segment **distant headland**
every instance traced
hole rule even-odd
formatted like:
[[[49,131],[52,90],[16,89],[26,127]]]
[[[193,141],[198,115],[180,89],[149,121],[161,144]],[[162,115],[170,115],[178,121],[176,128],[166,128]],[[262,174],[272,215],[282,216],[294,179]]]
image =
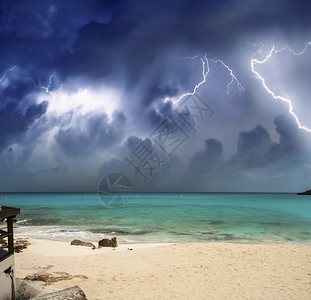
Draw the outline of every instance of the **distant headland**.
[[[311,195],[311,190],[307,190],[307,191],[301,193],[297,193],[297,195]]]

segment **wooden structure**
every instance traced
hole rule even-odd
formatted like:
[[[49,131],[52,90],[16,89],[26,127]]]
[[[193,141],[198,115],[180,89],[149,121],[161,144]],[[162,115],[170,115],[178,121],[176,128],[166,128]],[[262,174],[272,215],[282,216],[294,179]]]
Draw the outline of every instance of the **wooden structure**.
[[[13,219],[20,213],[20,209],[18,208],[4,206],[0,206],[0,227],[3,221],[7,223],[6,229],[0,229],[0,240],[2,248],[0,246],[0,299],[15,300],[15,286],[14,263],[14,250],[13,227]],[[7,239],[7,250],[2,246],[6,244],[5,243],[5,239]]]

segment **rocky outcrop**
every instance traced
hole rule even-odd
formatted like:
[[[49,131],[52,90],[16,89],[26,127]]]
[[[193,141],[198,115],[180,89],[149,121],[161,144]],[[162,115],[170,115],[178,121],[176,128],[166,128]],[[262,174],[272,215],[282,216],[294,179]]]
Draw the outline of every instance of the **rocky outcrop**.
[[[301,193],[297,193],[297,195],[311,195],[311,190],[307,190],[307,191]]]
[[[72,287],[55,292],[41,296],[36,298],[36,300],[56,300],[54,299],[63,300],[87,300],[87,298],[85,294],[82,289],[78,286],[73,286],[75,287]]]
[[[84,242],[80,240],[76,239],[72,241],[71,244],[71,245],[84,246],[88,247],[92,247],[92,249],[96,249],[95,245],[89,242]]]
[[[117,242],[117,238],[115,237],[114,237],[110,239],[103,239],[98,242],[98,248],[107,247],[112,247],[114,248],[118,246]]]
[[[75,278],[84,279],[88,279],[88,277],[84,275],[70,275],[69,273],[63,272],[54,272],[53,274],[49,273],[37,273],[30,275],[29,275],[24,278],[25,280],[38,281],[42,281],[46,283],[51,283],[60,281],[65,280],[69,280]]]

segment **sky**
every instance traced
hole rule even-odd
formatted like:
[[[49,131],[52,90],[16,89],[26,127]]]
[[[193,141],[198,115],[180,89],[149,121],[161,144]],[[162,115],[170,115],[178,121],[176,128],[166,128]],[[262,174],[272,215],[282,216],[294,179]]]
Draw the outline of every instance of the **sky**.
[[[96,192],[108,174],[121,174],[130,182],[135,192],[300,192],[311,188],[311,120],[310,115],[311,43],[311,2],[307,0],[226,0],[220,1],[170,0],[123,0],[11,1],[7,0],[0,3],[0,192]]]

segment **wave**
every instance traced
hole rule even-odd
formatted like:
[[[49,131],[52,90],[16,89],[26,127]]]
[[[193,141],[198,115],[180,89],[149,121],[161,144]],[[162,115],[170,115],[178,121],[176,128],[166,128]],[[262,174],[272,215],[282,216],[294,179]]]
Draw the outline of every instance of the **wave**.
[[[21,220],[17,220],[16,224],[26,224],[33,219],[23,219]]]
[[[86,229],[89,231],[93,233],[101,233],[108,234],[106,233],[111,234],[130,234],[130,232],[125,230],[115,229],[111,228],[107,229],[91,228],[93,229]]]

